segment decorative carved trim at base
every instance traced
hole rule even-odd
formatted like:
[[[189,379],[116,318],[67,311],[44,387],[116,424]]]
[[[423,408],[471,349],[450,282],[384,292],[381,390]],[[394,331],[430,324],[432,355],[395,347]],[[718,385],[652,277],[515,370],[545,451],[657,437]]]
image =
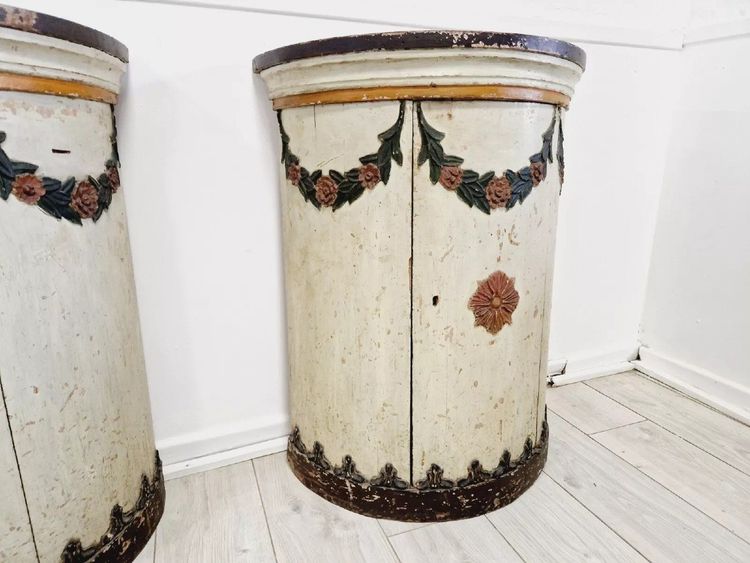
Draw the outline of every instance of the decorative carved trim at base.
[[[61,563],[115,563],[133,561],[147,544],[163,514],[165,501],[165,492],[161,461],[156,451],[154,475],[151,480],[144,474],[141,481],[140,495],[134,507],[128,511],[124,511],[121,505],[117,504],[112,508],[109,528],[97,544],[84,548],[79,539],[74,539],[69,542],[61,555]]]
[[[411,485],[397,476],[397,470],[388,463],[376,478],[365,480],[359,472],[352,471],[354,464],[350,455],[345,456],[341,467],[333,467],[324,455],[322,445],[316,441],[313,451],[308,451],[300,438],[299,429],[295,428],[290,437],[287,452],[289,464],[296,477],[307,487],[323,498],[346,509],[372,517],[415,522],[431,522],[470,518],[501,508],[516,499],[535,482],[545,465],[548,445],[548,426],[545,418],[540,440],[535,447],[528,438],[521,456],[513,462],[507,449],[501,454],[497,467],[486,471],[476,459],[470,463],[465,477],[455,482],[444,478],[442,469],[436,464],[431,465],[425,478]]]

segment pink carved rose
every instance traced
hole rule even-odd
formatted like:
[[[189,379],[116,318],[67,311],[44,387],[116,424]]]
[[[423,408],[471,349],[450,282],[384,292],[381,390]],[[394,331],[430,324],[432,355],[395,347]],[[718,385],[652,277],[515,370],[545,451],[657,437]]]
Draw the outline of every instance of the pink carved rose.
[[[440,172],[439,183],[448,190],[455,191],[460,186],[463,176],[463,171],[460,167],[454,166],[442,166]]]
[[[42,196],[46,193],[41,178],[27,173],[16,176],[12,184],[12,193],[20,200],[31,205],[36,204]]]
[[[510,183],[505,176],[498,177],[494,176],[488,183],[485,190],[487,200],[491,208],[494,209],[504,207],[510,199],[511,195],[511,188]]]
[[[322,176],[317,180],[315,187],[315,195],[318,202],[323,206],[328,207],[333,205],[336,200],[338,192],[338,184],[329,176]]]
[[[287,169],[287,177],[294,186],[298,186],[301,178],[301,167],[297,164],[291,164]]]
[[[533,186],[537,186],[540,182],[544,180],[546,176],[546,162],[532,162],[530,165],[532,184]]]
[[[362,186],[368,189],[372,189],[381,181],[380,172],[377,166],[373,163],[369,163],[360,167],[358,179]]]
[[[98,208],[98,191],[89,180],[84,180],[79,182],[72,194],[71,199],[70,207],[74,209],[82,219],[91,218],[96,212]]]

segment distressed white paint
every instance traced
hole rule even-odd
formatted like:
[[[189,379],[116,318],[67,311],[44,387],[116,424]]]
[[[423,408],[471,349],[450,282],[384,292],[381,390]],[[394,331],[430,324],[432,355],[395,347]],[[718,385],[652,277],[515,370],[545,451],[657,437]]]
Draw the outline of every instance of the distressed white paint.
[[[288,95],[319,92],[328,90],[390,86],[472,85],[497,85],[532,87],[555,91],[570,96],[583,71],[577,64],[553,56],[504,48],[487,48],[421,49],[398,51],[373,51],[308,58],[269,68],[260,74],[268,85],[269,97],[274,98]],[[452,38],[454,33],[445,33]]]
[[[493,468],[506,448],[517,458],[526,439],[538,440],[543,418],[556,216],[560,187],[557,166],[549,165],[547,176],[524,203],[486,215],[465,205],[451,192],[429,181],[428,166],[416,163],[420,140],[415,105],[410,101],[401,138],[405,167],[394,166],[391,180],[334,213],[309,205],[281,172],[292,417],[308,446],[320,440],[333,464],[349,453],[366,476],[374,476],[387,461],[416,482],[433,462],[443,467],[446,478],[460,479],[473,458]],[[320,57],[276,66],[260,74],[269,82],[270,97],[337,87],[439,82],[447,74],[450,84],[476,83],[473,77],[484,74],[486,83],[551,87],[570,95],[582,69],[555,58],[508,50],[447,48],[416,52],[368,53]],[[442,143],[446,153],[464,157],[464,168],[478,171],[520,169],[542,148],[542,138],[557,110],[548,104],[476,101],[421,102],[426,121],[446,135]],[[377,134],[396,120],[399,102],[324,105],[286,110],[281,113],[292,151],[309,170],[333,168],[343,172],[358,164],[358,157],[377,151]],[[480,282],[499,269],[514,279],[521,300],[510,325],[494,336],[475,324],[468,302]]]
[[[557,166],[549,165],[546,180],[537,185],[525,201],[508,210],[500,209],[487,215],[462,203],[456,194],[430,182],[427,164],[414,170],[414,268],[413,279],[414,307],[413,357],[414,477],[420,479],[432,462],[442,466],[448,479],[463,477],[470,462],[476,458],[486,467],[496,467],[504,449],[509,449],[514,458],[518,457],[528,436],[535,442],[543,417],[547,364],[546,328],[549,316],[549,293],[559,187]],[[478,172],[516,170],[528,164],[528,158],[542,148],[542,135],[552,120],[554,105],[504,102],[422,102],[426,122],[445,134],[442,144],[446,154],[459,155],[466,160],[462,166]],[[474,315],[467,305],[479,282],[498,270],[515,279],[515,286],[520,298],[511,323],[494,335],[474,325]],[[438,296],[438,304],[433,306],[433,296]]]
[[[7,410],[40,561],[57,561],[68,540],[79,537],[85,547],[96,543],[109,526],[110,511],[117,502],[127,510],[135,506],[143,473],[151,477],[154,466],[154,445],[123,195],[126,185],[113,197],[111,206],[95,225],[90,219],[80,226],[53,218],[13,197],[0,202],[0,331],[4,336],[0,369]],[[8,135],[2,147],[12,159],[38,164],[38,175],[62,179],[100,175],[112,153],[112,108],[108,104],[52,96],[0,91],[0,129]],[[31,49],[34,58],[46,52],[48,67],[59,65],[67,72],[76,72],[56,48]],[[5,520],[6,503],[0,503],[0,522]],[[25,70],[33,75],[39,61],[32,57],[34,66]],[[23,59],[21,48],[14,56]],[[69,153],[52,153],[55,148]]]
[[[280,171],[284,237],[292,425],[298,425],[309,448],[316,439],[325,447],[328,458],[340,466],[343,455],[350,454],[366,476],[375,476],[388,461],[405,475],[409,466],[409,323],[410,315],[409,274],[411,211],[411,111],[406,112],[401,140],[404,166],[393,164],[389,183],[367,191],[356,201],[333,212],[329,208],[315,209],[284,176],[283,166]],[[281,112],[284,126],[291,140],[290,148],[309,171],[335,169],[342,173],[359,165],[358,157],[378,151],[378,134],[390,128],[399,115],[399,101],[298,108]]]
[[[126,67],[125,63],[113,56],[92,48],[56,38],[9,28],[0,28],[0,71],[33,76],[73,81],[102,88],[118,94],[120,88],[120,78]]]

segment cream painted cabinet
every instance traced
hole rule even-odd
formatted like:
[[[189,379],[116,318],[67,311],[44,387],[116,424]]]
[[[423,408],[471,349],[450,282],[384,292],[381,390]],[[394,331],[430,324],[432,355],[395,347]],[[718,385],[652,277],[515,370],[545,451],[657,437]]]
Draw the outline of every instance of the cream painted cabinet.
[[[567,43],[544,38],[503,34],[416,32],[338,38],[287,47],[258,56],[255,62],[277,110],[281,136],[281,194],[284,243],[292,422],[288,456],[293,471],[306,486],[335,503],[371,516],[418,521],[431,521],[474,516],[508,504],[533,483],[546,460],[548,434],[544,400],[556,219],[563,174],[563,115],[584,66],[584,52]]]
[[[154,445],[123,194],[130,186],[121,183],[113,112],[128,51],[115,40],[89,28],[35,12],[0,6],[0,299],[0,390],[0,529],[0,561],[29,562],[132,561],[151,536],[165,505],[161,469]]]

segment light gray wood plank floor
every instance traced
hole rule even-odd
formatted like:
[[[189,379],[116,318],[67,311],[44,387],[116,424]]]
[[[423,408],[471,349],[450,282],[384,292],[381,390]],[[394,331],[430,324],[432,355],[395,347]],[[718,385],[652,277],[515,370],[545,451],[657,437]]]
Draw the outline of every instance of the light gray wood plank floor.
[[[167,482],[167,510],[155,537],[136,563],[274,561],[294,563],[344,561],[419,563],[423,561],[490,562],[500,561],[555,562],[613,561],[631,562],[750,561],[750,428],[635,372],[630,372],[548,390],[550,450],[544,473],[528,492],[508,507],[478,518],[441,524],[410,524],[366,518],[332,505],[303,487],[287,468],[284,454],[277,454]]]

